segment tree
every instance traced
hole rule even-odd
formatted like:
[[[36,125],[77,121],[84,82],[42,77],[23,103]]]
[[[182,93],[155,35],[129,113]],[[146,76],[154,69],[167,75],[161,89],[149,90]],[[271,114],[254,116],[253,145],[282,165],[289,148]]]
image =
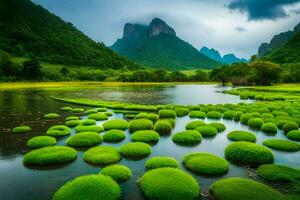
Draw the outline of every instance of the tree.
[[[7,77],[17,76],[18,74],[18,70],[17,68],[12,61],[8,60],[5,61],[1,62],[3,63],[0,63],[1,70],[1,74],[2,74]]]
[[[60,72],[63,76],[67,76],[69,73],[69,71],[67,67],[62,67],[60,71]]]
[[[162,82],[167,81],[167,72],[163,69],[157,69],[159,70],[155,70],[153,73],[153,81],[158,82]]]
[[[133,71],[132,77],[132,81],[135,82],[147,82],[152,81],[152,74],[147,70],[139,70],[134,72]]]
[[[197,70],[194,75],[191,76],[191,80],[194,81],[208,81],[208,75],[205,71],[201,70]]]
[[[261,85],[265,86],[279,81],[280,79],[280,75],[282,71],[282,68],[278,65],[268,61],[256,61],[254,62],[249,64],[250,69],[252,69],[254,74],[254,80],[257,85]]]
[[[38,61],[34,60],[28,60],[23,63],[22,76],[27,80],[41,80],[43,75],[41,70],[41,66]]]
[[[186,74],[183,73],[179,71],[176,71],[172,72],[169,76],[169,81],[174,82],[183,82],[187,80],[187,78]]]
[[[228,81],[228,71],[226,66],[221,66],[223,67],[219,67],[214,69],[210,72],[210,78],[214,81],[218,81],[222,82],[222,85],[225,86]]]

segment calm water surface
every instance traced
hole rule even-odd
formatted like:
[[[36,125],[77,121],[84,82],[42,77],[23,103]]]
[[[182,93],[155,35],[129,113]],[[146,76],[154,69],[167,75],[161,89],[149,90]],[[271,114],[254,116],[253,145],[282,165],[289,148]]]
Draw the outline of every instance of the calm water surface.
[[[170,103],[179,104],[224,103],[235,103],[240,102],[238,97],[219,93],[224,89],[217,86],[209,85],[180,85],[171,87],[148,87],[102,88],[95,90],[88,89],[80,91],[50,91],[34,90],[0,91],[0,111],[1,115],[0,122],[0,200],[44,200],[51,199],[54,192],[62,185],[66,182],[78,176],[82,175],[99,173],[101,167],[91,165],[84,162],[82,158],[83,150],[79,150],[77,159],[69,164],[49,167],[28,168],[22,164],[23,154],[29,150],[26,146],[26,141],[31,138],[38,135],[44,135],[48,127],[52,125],[64,123],[64,118],[72,114],[60,111],[61,106],[75,106],[73,105],[50,100],[49,95],[57,94],[78,97],[131,102],[136,103],[159,104],[166,104]],[[174,144],[171,140],[171,136],[161,137],[159,143],[153,146],[153,153],[149,157],[139,161],[135,161],[122,159],[120,163],[126,165],[131,168],[133,175],[129,181],[121,184],[123,200],[143,200],[144,198],[138,186],[137,182],[139,178],[145,171],[144,164],[147,159],[154,156],[171,156],[181,162],[184,155],[189,152],[210,152],[223,157],[225,147],[231,142],[226,139],[227,133],[233,130],[249,130],[248,127],[236,122],[229,120],[222,120],[227,128],[224,132],[211,139],[204,139],[200,145],[189,147],[185,147]],[[217,180],[226,177],[248,177],[247,175],[251,169],[230,164],[230,170],[226,175],[212,178],[200,176],[191,173],[198,181],[203,193],[207,193],[210,185]],[[292,166],[300,166],[300,153],[283,153],[279,151],[273,151],[275,155],[275,162]],[[21,124],[27,124],[32,126],[33,130],[29,133],[16,135],[11,133],[10,129]],[[189,117],[177,118],[176,126],[172,134],[184,130],[184,126],[190,121]],[[62,115],[60,118],[53,120],[46,120],[41,116],[50,112],[56,112]],[[264,139],[275,137],[273,136],[268,136],[259,131],[250,130],[256,133],[259,145]],[[118,147],[130,141],[130,134],[126,131],[127,137],[123,142],[112,145]],[[65,145],[66,136],[58,140],[58,145]],[[122,114],[114,114],[111,118],[123,118]],[[283,133],[279,131],[276,137],[284,137]],[[101,146],[113,144],[102,143]],[[180,168],[186,171],[182,164]],[[205,120],[208,122],[214,120]]]

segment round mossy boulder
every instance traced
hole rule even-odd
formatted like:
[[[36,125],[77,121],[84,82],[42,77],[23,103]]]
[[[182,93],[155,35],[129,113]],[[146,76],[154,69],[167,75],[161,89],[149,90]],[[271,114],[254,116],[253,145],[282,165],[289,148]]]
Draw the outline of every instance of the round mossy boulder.
[[[68,127],[64,125],[55,125],[53,126],[48,129],[46,134],[49,136],[58,137],[67,136],[65,135],[70,135],[71,131],[72,130]]]
[[[68,106],[66,107],[59,108],[62,110],[65,111],[72,111],[72,108]]]
[[[128,180],[132,175],[131,169],[124,165],[115,165],[117,164],[109,166],[108,166],[102,169],[100,172],[103,175],[108,176],[115,180],[117,182],[123,182]]]
[[[228,163],[225,159],[210,153],[190,153],[186,155],[185,155],[183,159],[183,163],[186,168],[191,171],[197,174],[204,175],[222,175],[228,172],[229,167]]]
[[[202,137],[200,133],[198,131],[194,130],[187,130],[185,131],[179,132],[173,135],[172,137],[172,141],[176,143],[184,145],[185,144],[190,145],[194,144],[198,144],[201,143],[202,139]]]
[[[286,134],[290,131],[295,130],[299,130],[299,127],[297,123],[295,122],[287,122],[283,127],[284,133]]]
[[[121,157],[118,151],[115,147],[109,146],[99,146],[91,148],[84,153],[83,158],[86,162],[97,165],[107,165],[119,162],[121,159]]]
[[[169,120],[159,120],[157,121],[156,121],[154,126],[154,130],[160,134],[161,135],[167,135],[171,133],[173,128],[172,125]]]
[[[212,137],[216,136],[218,131],[217,130],[216,128],[208,125],[204,125],[206,126],[200,126],[195,129],[197,131],[204,137]]]
[[[95,109],[89,109],[85,111],[84,114],[87,115],[93,114],[97,113],[97,110]]]
[[[59,164],[71,161],[77,158],[77,151],[70,147],[60,146],[51,146],[49,147],[45,147],[34,150],[31,151],[24,155],[23,162],[28,165],[50,165]]]
[[[66,121],[75,120],[79,120],[79,117],[77,116],[70,116],[66,118]]]
[[[48,146],[54,146],[56,143],[56,139],[54,137],[48,136],[35,136],[37,137],[31,138],[31,139],[27,141],[27,146],[31,148],[40,148]]]
[[[157,121],[159,119],[159,115],[158,114],[150,113],[140,113],[134,117],[136,118],[134,119],[143,119],[143,118],[151,120],[153,123]]]
[[[215,127],[216,128],[218,132],[222,132],[226,130],[226,126],[222,123],[218,122],[211,122],[213,123],[209,123],[209,126]]]
[[[72,110],[71,111],[75,113],[80,113],[84,112],[84,109],[82,108],[72,108]]]
[[[253,133],[246,131],[234,131],[230,132],[227,136],[228,139],[234,141],[244,141],[251,142],[255,143],[256,141],[256,137]]]
[[[96,120],[92,119],[84,119],[86,120],[82,120],[81,123],[81,124],[86,126],[91,125],[96,125]]]
[[[95,132],[82,132],[75,134],[68,138],[66,142],[68,146],[77,147],[89,147],[94,146],[100,144],[103,140],[102,136]]]
[[[159,113],[159,118],[162,119],[170,119],[168,118],[172,119],[175,119],[177,115],[175,111],[170,109],[160,109],[158,115]]]
[[[86,126],[81,124],[77,126],[73,129],[77,132],[94,132],[99,133],[105,130],[103,128],[101,125],[90,125]]]
[[[88,118],[89,119],[93,119],[97,121],[103,121],[108,119],[108,116],[103,113],[96,113],[88,115],[87,119]]]
[[[115,142],[119,142],[125,139],[126,137],[126,136],[123,130],[113,129],[112,129],[108,131],[103,135],[103,140],[106,142],[114,143]]]
[[[107,112],[107,108],[103,107],[99,108],[98,107],[97,112]]]
[[[153,128],[153,122],[151,120],[147,119],[135,119],[137,120],[133,120],[129,122],[129,131],[132,133],[136,131],[143,130],[152,130]]]
[[[126,120],[122,119],[112,119],[108,121],[106,121],[103,125],[104,129],[106,130],[110,130],[115,129],[124,130],[128,128],[129,124]]]
[[[178,107],[176,108],[175,109],[176,114],[178,117],[182,117],[188,115],[189,115],[189,109],[182,107]]]
[[[197,121],[192,121],[188,123],[185,127],[187,130],[192,130],[200,126],[203,126],[207,124],[205,122],[200,120],[195,120]]]
[[[253,118],[253,117],[252,113],[245,113],[241,115],[240,118],[240,122],[243,124],[247,124],[250,119]]]
[[[287,137],[292,140],[299,141],[300,141],[300,130],[291,130],[293,131],[289,131],[287,134]]]
[[[158,168],[166,168],[164,167],[173,168],[178,168],[179,166],[179,164],[176,159],[175,159],[171,157],[152,157],[146,161],[145,166],[147,170],[150,170]]]
[[[79,200],[88,199],[92,200],[92,199],[115,200],[119,200],[121,196],[121,188],[111,177],[102,175],[101,173],[97,175],[87,175],[78,177],[71,181],[65,184],[56,191],[54,195],[53,200]]]
[[[234,118],[235,121],[240,121],[241,116],[244,114],[243,111],[235,111]]]
[[[194,110],[190,112],[189,117],[192,118],[200,118],[204,119],[206,117],[206,113],[202,111],[201,111]]]
[[[226,158],[232,161],[244,163],[249,164],[264,164],[273,163],[274,161],[274,157],[272,151],[265,147],[260,145],[255,144],[248,142],[234,142],[226,147],[225,152],[225,154]]]
[[[214,199],[217,200],[282,200],[286,199],[281,193],[269,186],[265,185],[261,183],[246,179],[240,178],[225,178],[227,179],[222,179],[213,183],[211,187],[210,188],[210,192]]]
[[[160,136],[156,131],[152,130],[140,130],[142,131],[137,131],[132,134],[131,136],[131,140],[135,142],[139,142],[152,143],[157,143],[159,141],[160,137]]]
[[[262,131],[267,133],[276,134],[278,129],[278,128],[276,124],[272,122],[266,122],[268,123],[264,123],[261,128]]]
[[[58,118],[61,116],[59,114],[55,113],[47,113],[49,114],[45,114],[43,117],[46,119],[51,119]]]
[[[65,122],[65,125],[69,127],[75,127],[81,124],[81,120],[69,120]]]
[[[261,165],[257,170],[257,174],[261,177],[268,181],[275,182],[293,182],[299,180],[300,180],[300,171],[299,169],[295,169],[287,166],[282,165],[270,164],[264,164],[266,165]]]
[[[140,186],[143,192],[147,199],[164,200],[194,200],[199,198],[200,189],[196,180],[190,175],[181,170],[173,168],[159,168],[157,169],[149,170],[141,177],[140,182]]]
[[[264,121],[260,118],[253,118],[249,119],[247,123],[249,127],[257,129],[261,129],[261,128],[264,123]]]
[[[207,114],[207,118],[214,119],[220,119],[222,117],[222,113],[217,111],[209,111]]]
[[[234,119],[235,115],[236,112],[234,111],[227,111],[223,113],[223,118],[226,119]]]
[[[12,132],[15,133],[23,133],[31,131],[31,127],[29,126],[20,126],[13,128]]]
[[[134,159],[141,159],[146,157],[150,155],[152,152],[151,146],[145,143],[141,142],[133,142],[125,144],[119,148],[119,151],[122,156],[127,158]]]
[[[299,151],[300,149],[300,145],[298,143],[291,141],[280,139],[268,139],[263,142],[264,145],[270,148],[282,151],[286,151],[291,152]]]

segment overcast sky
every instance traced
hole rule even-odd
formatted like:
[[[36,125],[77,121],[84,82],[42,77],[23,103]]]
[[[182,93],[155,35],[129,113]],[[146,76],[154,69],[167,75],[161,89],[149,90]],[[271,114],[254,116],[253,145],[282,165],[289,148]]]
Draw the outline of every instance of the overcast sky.
[[[66,21],[70,22],[79,29],[96,41],[104,42],[108,46],[113,44],[116,39],[122,37],[123,27],[126,22],[149,24],[152,18],[157,17],[161,18],[174,28],[180,38],[192,44],[198,49],[205,46],[219,50],[221,54],[234,53],[238,56],[247,58],[256,53],[259,46],[262,42],[266,42],[270,40],[274,34],[292,29],[297,24],[300,22],[300,0],[32,0],[59,16]]]

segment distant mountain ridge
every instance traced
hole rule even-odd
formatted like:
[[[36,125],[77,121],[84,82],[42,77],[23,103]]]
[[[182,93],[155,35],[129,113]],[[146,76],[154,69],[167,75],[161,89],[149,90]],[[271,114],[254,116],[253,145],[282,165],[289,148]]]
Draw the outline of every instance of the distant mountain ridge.
[[[212,68],[220,64],[204,55],[190,44],[177,37],[175,30],[162,20],[158,18],[154,18],[149,25],[134,24],[130,23],[125,24],[122,38],[117,40],[110,48],[122,55],[139,63],[155,68],[162,68],[172,70],[191,69]]]
[[[219,51],[212,48],[204,47],[203,46],[200,50],[201,53],[214,60],[218,62],[226,64],[230,64],[244,62],[248,62],[248,60],[243,58],[238,58],[233,54],[227,54],[222,57],[219,52]]]

